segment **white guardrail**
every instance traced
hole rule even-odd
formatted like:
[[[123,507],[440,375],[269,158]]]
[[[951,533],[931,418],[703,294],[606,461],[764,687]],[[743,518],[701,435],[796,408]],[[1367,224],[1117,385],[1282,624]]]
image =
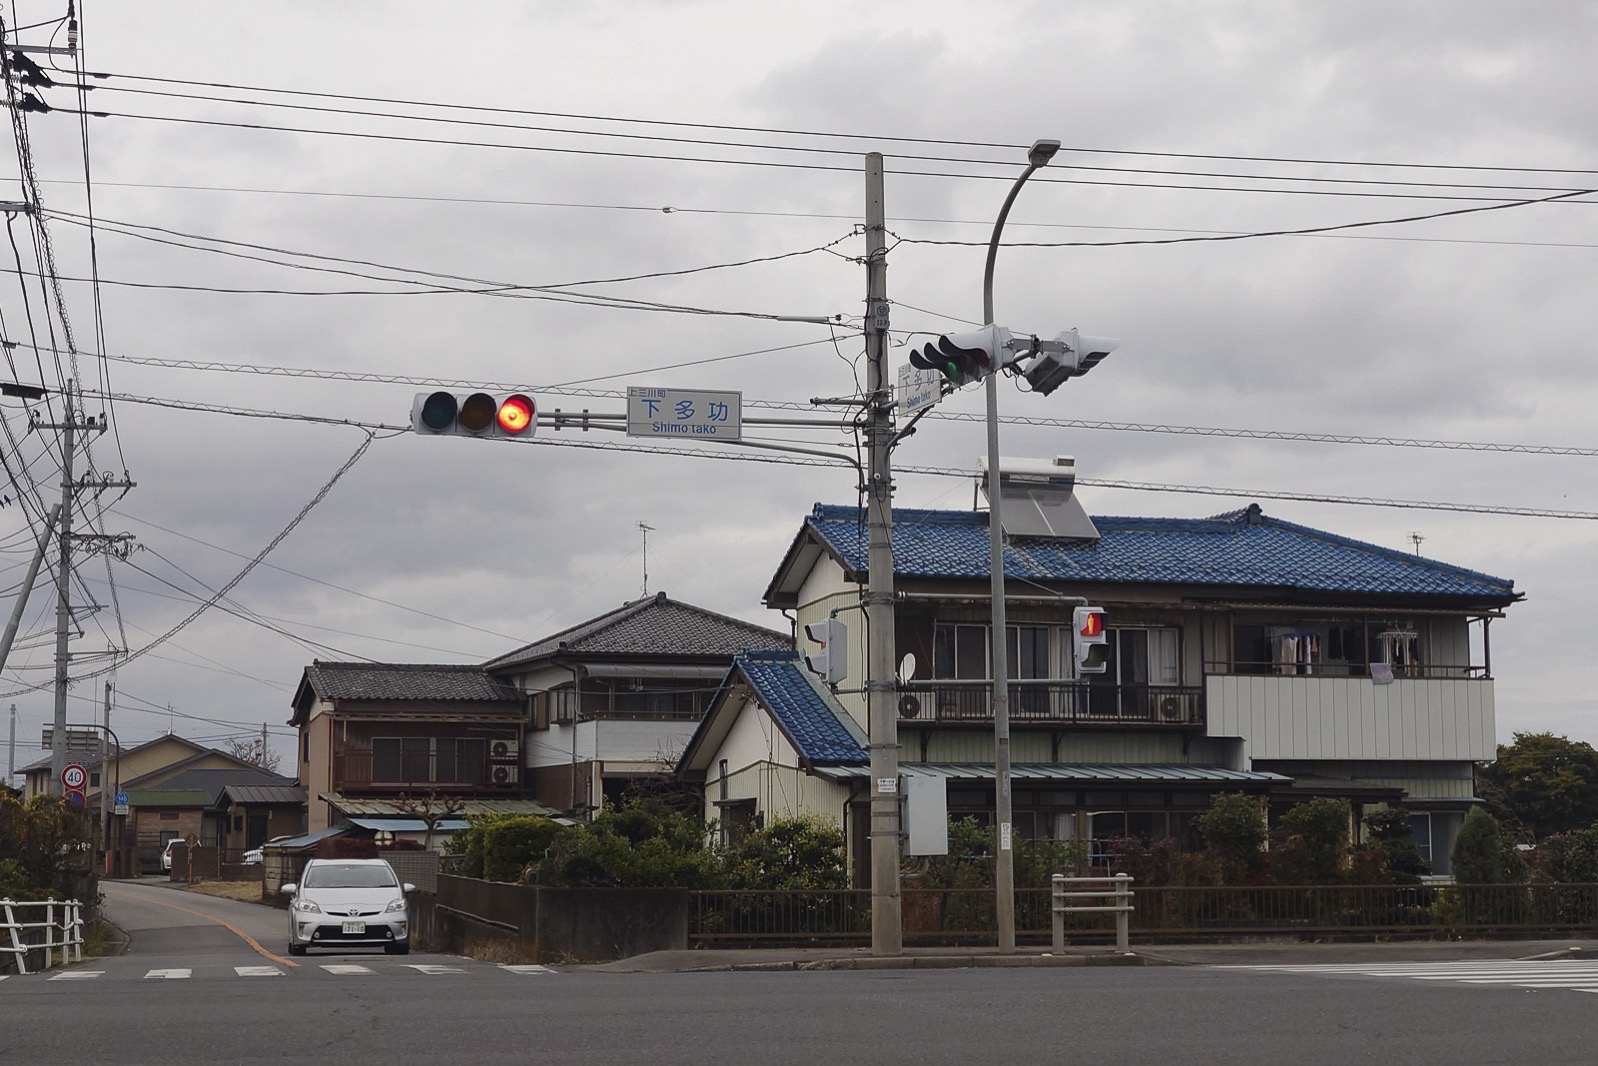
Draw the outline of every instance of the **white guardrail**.
[[[76,900],[35,902],[0,899],[0,956],[13,955],[18,974],[28,974],[28,955],[41,951],[44,955],[43,969],[49,969],[57,951],[61,965],[82,961],[83,927],[81,903]],[[36,932],[42,930],[42,938]]]
[[[1099,912],[1114,912],[1116,916],[1116,942],[1118,950],[1125,951],[1129,949],[1129,918],[1133,909],[1130,876],[1124,873],[1109,877],[1067,877],[1063,875],[1052,875],[1051,915],[1053,951],[1063,952],[1065,945],[1064,915],[1068,913]],[[1082,905],[1070,902],[1075,899],[1112,900],[1109,904]]]

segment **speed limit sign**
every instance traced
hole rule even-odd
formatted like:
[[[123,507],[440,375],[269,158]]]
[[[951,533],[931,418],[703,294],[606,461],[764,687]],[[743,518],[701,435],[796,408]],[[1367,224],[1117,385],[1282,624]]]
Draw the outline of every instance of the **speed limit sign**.
[[[87,783],[88,774],[84,766],[80,764],[69,764],[62,769],[61,778],[62,783],[68,791],[81,791]]]

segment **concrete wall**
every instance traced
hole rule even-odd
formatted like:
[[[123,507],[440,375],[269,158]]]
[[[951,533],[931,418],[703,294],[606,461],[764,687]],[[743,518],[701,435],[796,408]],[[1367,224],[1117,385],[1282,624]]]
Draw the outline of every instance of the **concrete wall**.
[[[494,939],[514,941],[533,959],[543,962],[590,962],[609,961],[657,950],[685,949],[687,945],[689,893],[680,889],[619,889],[555,888],[491,882],[442,874],[438,876],[438,892],[432,903],[430,942],[437,951],[460,952],[473,940]]]

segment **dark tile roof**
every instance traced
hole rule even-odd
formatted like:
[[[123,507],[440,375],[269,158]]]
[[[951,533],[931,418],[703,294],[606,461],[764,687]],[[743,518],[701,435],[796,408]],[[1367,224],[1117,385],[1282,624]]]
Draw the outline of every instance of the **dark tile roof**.
[[[272,786],[293,786],[293,780],[260,768],[252,767],[208,769],[186,769],[167,778],[154,787],[166,791],[184,791],[193,790],[204,791],[210,796],[212,805],[229,785]]]
[[[307,798],[306,789],[296,784],[274,785],[246,784],[229,784],[223,788],[223,794],[233,803],[249,805],[254,804],[273,805],[304,804]]]
[[[865,750],[840,717],[847,713],[824,697],[802,668],[797,653],[790,651],[750,651],[739,655],[734,661],[734,670],[746,679],[760,703],[772,716],[803,758],[814,765],[854,764],[868,759]]]
[[[1072,541],[1043,538],[1010,538],[1004,551],[1006,577],[1022,580],[1118,584],[1178,584],[1287,589],[1323,593],[1445,597],[1502,606],[1519,599],[1512,581],[1265,516],[1256,504],[1248,508],[1203,519],[1093,517],[1102,537],[1096,541]],[[896,575],[923,578],[988,578],[989,550],[986,511],[895,510],[893,540]],[[817,505],[805,523],[851,572],[867,571],[867,523],[859,507]]]
[[[514,687],[492,678],[480,665],[381,664],[316,661],[305,670],[305,678],[319,699],[391,701],[516,701],[521,698]]]
[[[673,601],[663,592],[627,603],[614,610],[489,661],[484,666],[491,671],[522,665],[560,653],[566,656],[720,658],[728,659],[748,648],[771,650],[792,648],[790,636],[688,604]]]

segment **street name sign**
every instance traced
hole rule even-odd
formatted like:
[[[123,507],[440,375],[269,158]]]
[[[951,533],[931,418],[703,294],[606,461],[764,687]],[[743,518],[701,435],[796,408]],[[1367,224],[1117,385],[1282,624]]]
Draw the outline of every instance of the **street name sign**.
[[[715,391],[638,387],[629,387],[627,401],[627,436],[728,441],[741,440],[741,393],[734,391]]]

